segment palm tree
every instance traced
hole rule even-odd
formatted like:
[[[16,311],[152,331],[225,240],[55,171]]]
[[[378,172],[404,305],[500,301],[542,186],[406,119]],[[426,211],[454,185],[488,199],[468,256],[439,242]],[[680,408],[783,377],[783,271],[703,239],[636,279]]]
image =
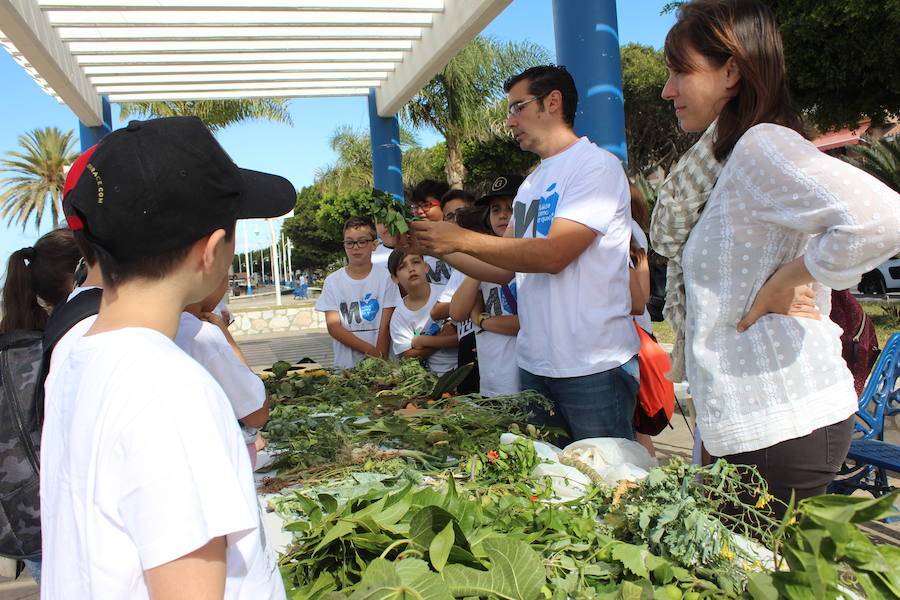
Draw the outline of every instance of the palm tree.
[[[884,139],[877,139],[867,136],[863,139],[867,145],[858,145],[853,149],[855,153],[859,154],[860,158],[845,158],[846,161],[876,177],[896,191],[900,193],[900,135],[890,140]]]
[[[528,67],[548,63],[550,58],[546,50],[540,46],[529,42],[513,43],[502,43],[488,37],[478,36],[466,46],[438,73],[422,89],[402,110],[403,119],[415,128],[431,127],[444,136],[447,146],[446,177],[451,187],[462,187],[465,175],[461,146],[462,141],[478,139],[485,140],[498,132],[498,124],[505,120],[504,94],[502,86],[504,80]]]
[[[214,100],[133,102],[120,103],[120,119],[124,120],[132,116],[139,116],[149,118],[156,118],[178,116],[198,116],[209,129],[214,131],[238,122],[254,119],[263,119],[293,125],[293,121],[289,112],[289,100],[284,98],[259,98],[257,99],[236,99]]]
[[[338,155],[334,164],[317,170],[315,174],[315,185],[324,193],[343,193],[371,189],[373,185],[373,170],[371,144],[369,135],[346,125],[337,128],[331,137],[330,146]],[[401,167],[404,186],[410,187],[422,179],[434,176],[434,168],[431,166],[427,149],[422,149],[416,137],[406,129],[400,128],[400,142],[402,153],[402,163]]]
[[[21,150],[7,152],[8,159],[0,160],[0,171],[7,171],[16,174],[3,180],[0,195],[0,218],[7,218],[7,226],[15,222],[25,228],[30,217],[34,214],[34,225],[39,229],[49,202],[51,221],[55,227],[62,213],[61,201],[65,178],[65,168],[73,162],[78,154],[73,147],[74,130],[64,133],[55,127],[35,129],[18,137]]]

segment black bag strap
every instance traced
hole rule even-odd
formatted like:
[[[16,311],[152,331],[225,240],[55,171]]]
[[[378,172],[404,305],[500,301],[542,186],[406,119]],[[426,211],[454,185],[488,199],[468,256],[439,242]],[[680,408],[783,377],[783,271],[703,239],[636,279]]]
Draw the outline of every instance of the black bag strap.
[[[38,427],[43,425],[44,394],[44,386],[49,370],[52,352],[59,340],[75,325],[84,319],[98,313],[103,290],[97,287],[81,292],[73,298],[65,303],[56,307],[51,315],[44,333],[43,342],[42,363],[38,381],[35,388],[36,415]]]
[[[44,332],[43,345],[45,357],[48,357],[57,343],[72,327],[83,319],[98,313],[103,290],[99,288],[93,288],[82,292],[69,301],[56,307],[49,320]]]

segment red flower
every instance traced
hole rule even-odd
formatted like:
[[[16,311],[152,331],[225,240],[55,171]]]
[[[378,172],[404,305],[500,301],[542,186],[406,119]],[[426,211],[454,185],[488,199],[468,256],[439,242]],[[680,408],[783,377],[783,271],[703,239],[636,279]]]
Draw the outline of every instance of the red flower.
[[[533,501],[537,501],[540,499],[537,496],[533,495],[529,498]]]
[[[486,453],[486,457],[488,461],[488,462],[493,463],[497,462],[496,461],[499,457],[499,453],[493,450]]]

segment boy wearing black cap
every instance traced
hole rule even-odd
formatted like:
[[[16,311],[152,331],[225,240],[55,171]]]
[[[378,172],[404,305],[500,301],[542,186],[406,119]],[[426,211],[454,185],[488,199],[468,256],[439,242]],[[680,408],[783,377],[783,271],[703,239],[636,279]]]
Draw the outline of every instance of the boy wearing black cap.
[[[98,317],[84,336],[68,346],[64,356],[56,356],[47,380],[41,456],[41,499],[44,554],[42,598],[285,598],[283,586],[262,526],[248,455],[226,395],[211,376],[172,343],[183,307],[204,298],[219,284],[233,258],[235,221],[240,218],[273,217],[286,213],[295,203],[295,190],[281,177],[238,169],[198,118],[188,117],[135,122],[105,137],[78,161],[64,191],[68,224],[94,252],[104,277],[104,292]]]

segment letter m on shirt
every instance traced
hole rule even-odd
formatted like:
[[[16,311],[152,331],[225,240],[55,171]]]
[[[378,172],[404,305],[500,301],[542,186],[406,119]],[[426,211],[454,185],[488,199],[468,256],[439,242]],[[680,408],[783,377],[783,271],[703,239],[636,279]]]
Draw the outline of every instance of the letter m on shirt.
[[[530,225],[531,231],[531,237],[536,237],[536,229],[539,204],[539,199],[534,199],[529,202],[526,211],[525,203],[521,202],[515,202],[514,207],[515,238],[523,238]]]
[[[352,325],[354,321],[358,324],[362,322],[362,319],[359,301],[354,301],[348,305],[346,302],[340,302],[340,312],[345,323]]]

